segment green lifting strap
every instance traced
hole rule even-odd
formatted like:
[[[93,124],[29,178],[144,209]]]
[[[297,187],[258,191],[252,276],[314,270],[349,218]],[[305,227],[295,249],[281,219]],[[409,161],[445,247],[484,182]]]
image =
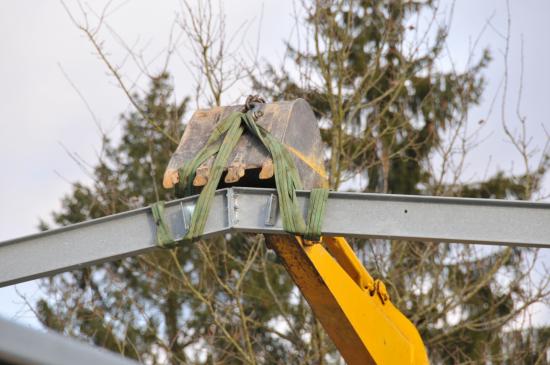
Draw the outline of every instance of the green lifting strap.
[[[328,202],[328,189],[319,188],[312,190],[310,195],[308,211],[307,224],[306,231],[303,237],[307,240],[312,241],[319,242],[321,237],[321,232],[323,224],[327,202]]]
[[[164,201],[159,201],[151,205],[152,213],[156,227],[157,244],[161,247],[166,248],[171,247],[175,243],[165,219],[164,209],[165,203]]]
[[[292,157],[284,145],[275,138],[266,130],[255,122],[252,112],[243,113],[234,112],[216,126],[204,147],[198,152],[194,159],[185,163],[179,170],[179,177],[178,190],[185,196],[193,194],[192,185],[197,168],[211,157],[216,156],[211,168],[208,181],[200,194],[191,219],[190,227],[183,240],[190,241],[198,239],[203,233],[215,192],[231,153],[243,133],[245,128],[265,146],[273,160],[274,172],[284,230],[291,234],[302,235],[309,240],[318,241],[320,237],[323,217],[328,195],[328,189],[313,189],[310,201],[310,206],[308,210],[308,223],[305,222],[297,202],[296,190],[302,188],[301,181]],[[159,202],[152,206],[158,229],[157,236],[159,246],[164,247],[169,246],[174,243],[169,230],[163,219],[163,205]]]

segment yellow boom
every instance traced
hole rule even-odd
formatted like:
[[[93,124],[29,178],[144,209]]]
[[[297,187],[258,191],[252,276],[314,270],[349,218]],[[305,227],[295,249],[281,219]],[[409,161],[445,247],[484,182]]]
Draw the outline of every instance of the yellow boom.
[[[314,313],[348,364],[429,364],[424,345],[416,328],[392,303],[382,281],[373,279],[362,265],[345,239],[340,237],[324,237],[321,244],[306,244],[300,237],[282,236],[269,236],[267,241],[271,248],[275,250],[283,262],[286,268],[310,305]]]

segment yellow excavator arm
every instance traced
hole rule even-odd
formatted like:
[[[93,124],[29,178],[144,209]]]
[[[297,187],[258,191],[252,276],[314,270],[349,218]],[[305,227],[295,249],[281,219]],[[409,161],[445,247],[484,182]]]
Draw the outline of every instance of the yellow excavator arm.
[[[392,303],[382,281],[373,279],[362,265],[345,239],[341,237],[323,237],[322,243],[308,243],[299,237],[277,235],[266,237],[266,241],[277,253],[289,273],[310,305],[314,313],[348,364],[429,364],[427,354],[421,338],[416,328]]]

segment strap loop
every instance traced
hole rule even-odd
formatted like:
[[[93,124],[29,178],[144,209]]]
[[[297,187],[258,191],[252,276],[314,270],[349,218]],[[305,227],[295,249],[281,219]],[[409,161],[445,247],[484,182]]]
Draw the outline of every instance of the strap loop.
[[[157,244],[161,247],[166,248],[172,247],[175,243],[168,226],[165,220],[165,215],[164,211],[165,203],[164,201],[159,201],[151,205],[152,214],[157,228],[156,231],[157,240]]]
[[[325,212],[329,193],[328,189],[321,188],[317,189],[313,189],[310,194],[306,231],[304,235],[304,239],[315,242],[319,242],[321,238],[321,232],[324,220]]]

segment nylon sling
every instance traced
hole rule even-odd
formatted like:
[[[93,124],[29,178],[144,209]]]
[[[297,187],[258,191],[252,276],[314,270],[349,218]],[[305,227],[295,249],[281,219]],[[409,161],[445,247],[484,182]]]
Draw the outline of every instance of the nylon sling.
[[[303,218],[297,202],[296,190],[302,189],[301,181],[292,157],[284,145],[275,138],[266,130],[255,122],[254,115],[250,111],[245,113],[235,112],[231,114],[215,127],[206,144],[197,154],[194,159],[185,163],[179,170],[179,178],[178,189],[185,197],[192,194],[192,184],[198,167],[212,156],[216,156],[212,165],[207,183],[200,194],[191,219],[190,227],[183,240],[192,241],[198,238],[203,233],[215,192],[231,153],[237,144],[245,128],[263,144],[273,159],[274,172],[284,231],[289,233],[304,236],[306,240],[319,241],[328,194],[328,189],[313,189],[309,201],[307,225]],[[153,216],[157,225],[157,237],[158,245],[162,247],[172,247],[174,242],[167,225],[164,221],[164,202],[160,201],[152,205]]]

